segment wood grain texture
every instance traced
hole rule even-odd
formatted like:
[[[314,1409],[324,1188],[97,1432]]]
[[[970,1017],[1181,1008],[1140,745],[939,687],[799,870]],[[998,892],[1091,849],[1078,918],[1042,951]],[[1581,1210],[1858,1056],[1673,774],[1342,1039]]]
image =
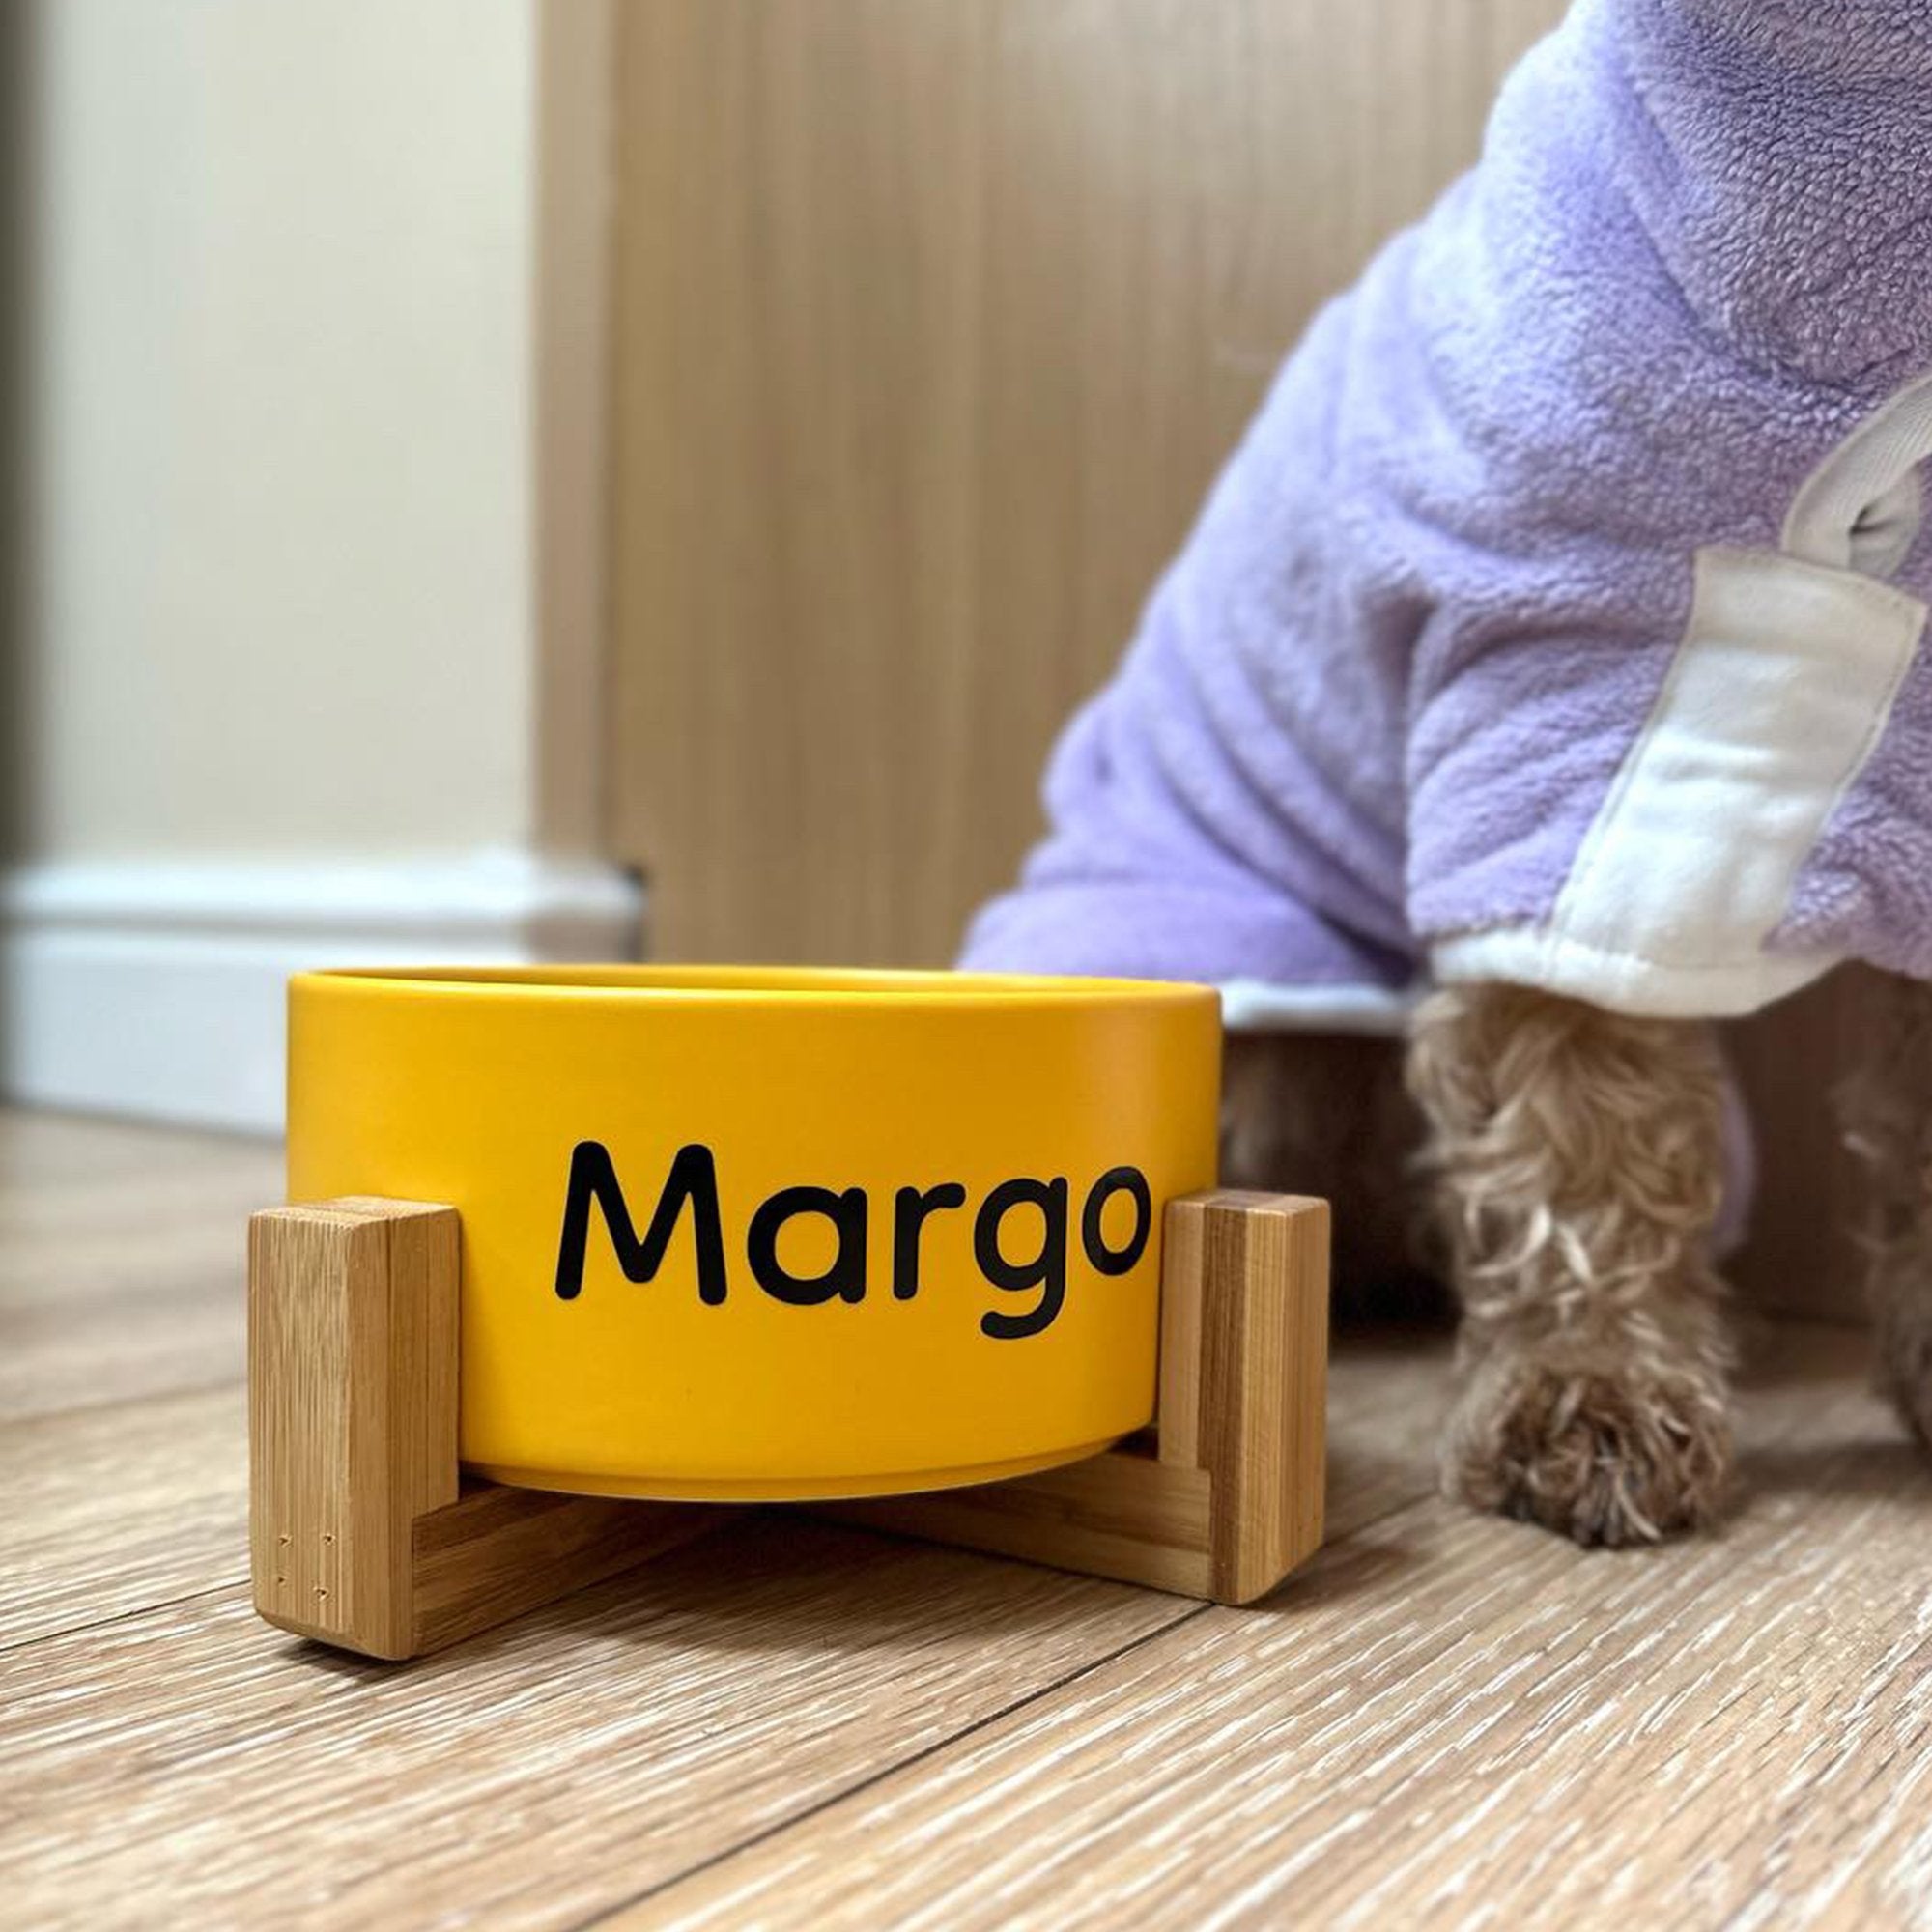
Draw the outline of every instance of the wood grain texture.
[[[705,1533],[724,1512],[531,1493],[474,1481],[458,1492],[459,1224],[455,1210],[438,1205],[356,1197],[268,1209],[253,1216],[248,1239],[251,1577],[258,1613],[282,1629],[376,1658],[400,1660],[452,1643]],[[828,1509],[830,1515],[1183,1594],[1243,1604],[1269,1591],[1321,1543],[1324,1479],[1328,1209],[1321,1201],[1220,1189],[1166,1205],[1162,1302],[1181,1305],[1159,1367],[1160,1396],[1183,1412],[1198,1467],[1124,1448],[1029,1480]]]
[[[1544,1533],[1421,1502],[1327,1549],[1275,1612],[1210,1611],[653,1900],[619,1924],[999,1927],[1144,1924],[1918,1924],[1932,1891],[1932,1674],[1926,1659],[1926,1523],[1932,1520],[1932,1475],[1856,1380],[1856,1341],[1812,1333],[1789,1340],[1746,1411],[1747,1509],[1726,1535],[1634,1557],[1581,1554]]]
[[[258,1211],[249,1224],[250,1567],[257,1613],[283,1630],[380,1660],[409,1659],[457,1642],[705,1534],[725,1513],[696,1508],[529,1492],[459,1478],[460,1222],[450,1207],[370,1197],[349,1197]]]
[[[1329,1225],[1325,1201],[1215,1189],[1167,1203],[1163,1229],[1160,1361],[1152,1436],[1033,1477],[939,1492],[829,1505],[823,1513],[838,1519],[1232,1604],[1245,1604],[1266,1593],[1320,1546],[1323,1521]]]
[[[467,1483],[457,1502],[418,1518],[412,1527],[409,1655],[420,1655],[446,1647],[702,1537],[739,1514],[684,1504],[657,1503],[529,1492],[480,1482]]]
[[[264,1142],[64,1118],[0,1112],[0,1418],[52,1413],[96,1404],[239,1381],[243,1370],[244,1243],[247,1213],[282,1191],[281,1151]]]
[[[0,1649],[243,1580],[248,1571],[245,1391],[237,1383],[222,1388],[105,1405],[0,1424]]]
[[[1155,1587],[1203,1597],[1212,1592],[1208,1557],[1209,1487],[1205,1468],[1178,1465],[1156,1455],[1158,1473],[1129,1486],[1096,1473],[1099,1458],[1017,1483],[987,1490],[966,1490],[919,1498],[881,1499],[827,1512],[874,1528],[954,1543],[1051,1564],[1074,1535],[1073,1565],[1098,1575],[1129,1576]],[[1413,1501],[1432,1490],[1435,1441],[1448,1395],[1447,1344],[1435,1336],[1344,1337],[1329,1353],[1327,1378],[1326,1476],[1322,1515],[1333,1533],[1346,1534]]]
[[[0,1427],[0,1576],[27,1583],[0,1609],[0,1919],[37,1927],[259,1922],[359,1928],[463,1922],[564,1928],[628,1910],[639,1925],[1107,1923],[1908,1925],[1924,1922],[1927,1678],[1924,1575],[1932,1480],[1863,1390],[1857,1338],[1812,1328],[1784,1335],[1745,1398],[1747,1509],[1722,1539],[1652,1555],[1583,1555],[1536,1532],[1461,1516],[1428,1498],[1443,1351],[1400,1335],[1340,1340],[1330,1362],[1329,1546],[1270,1606],[1228,1613],[1096,1581],[756,1512],[706,1541],[399,1672],[266,1631],[246,1600],[242,1389],[101,1402]],[[0,1117],[0,1214],[96,1228],[87,1128]],[[109,1193],[169,1178],[202,1190],[233,1238],[229,1187],[259,1191],[261,1150],[150,1140],[151,1160],[102,1126]],[[242,1301],[229,1282],[219,1353],[238,1359]],[[173,1239],[149,1253],[158,1293],[173,1284]],[[119,1291],[139,1293],[138,1248]]]
[[[8,1873],[6,1912],[22,1924],[236,1923],[273,1898],[277,1922],[362,1927],[473,1920],[509,1927],[573,1925],[810,1808],[1147,1637],[1196,1606],[1126,1587],[766,1516],[404,1670],[324,1653],[263,1630],[238,1589],[14,1652],[0,1724],[9,1803],[0,1809],[0,1868]]]
[[[455,1209],[431,1203],[348,1199],[258,1211],[249,1222],[249,1368],[251,1562],[255,1604],[260,1615],[287,1630],[381,1657],[405,1658],[414,1649],[414,1534],[417,1519],[457,1502],[459,1224]]]
[[[1152,1450],[1162,1464],[1190,1471],[1202,1467],[1203,1293],[1207,1264],[1205,1212],[1181,1210],[1176,1203],[1163,1213],[1163,1274],[1160,1309],[1156,1422]]]
[[[1311,311],[1472,157],[1497,76],[1561,12],[1560,0],[656,0],[620,11],[614,449],[614,849],[650,874],[655,947],[666,955],[878,962],[944,960],[973,905],[1005,882],[1037,827],[1040,761],[1074,703],[1104,677],[1210,479]]]
[[[833,1520],[1126,1581],[1188,1597],[1209,1598],[1215,1587],[1210,1552],[1210,1488],[1206,1470],[1174,1468],[1148,1457],[1118,1450],[1024,1479],[923,1494],[827,1504],[821,1513]]]
[[[1224,1191],[1172,1203],[1169,1217],[1201,1221],[1200,1396],[1196,1414],[1202,1463],[1210,1477],[1210,1585],[1216,1600],[1244,1605],[1267,1591],[1321,1544],[1325,1484],[1325,1401],[1328,1314],[1329,1210],[1325,1201]]]

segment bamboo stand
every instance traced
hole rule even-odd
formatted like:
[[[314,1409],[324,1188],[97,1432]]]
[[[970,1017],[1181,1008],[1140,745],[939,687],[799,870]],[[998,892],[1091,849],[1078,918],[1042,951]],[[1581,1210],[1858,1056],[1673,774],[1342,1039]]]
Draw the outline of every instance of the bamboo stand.
[[[507,1488],[463,1475],[458,1463],[459,1217],[450,1207],[360,1197],[267,1210],[252,1217],[249,1246],[251,1547],[255,1607],[272,1625],[374,1658],[402,1659],[436,1650],[667,1552],[722,1521],[731,1507],[607,1499]],[[1218,1191],[1172,1201],[1166,1210],[1157,1412],[1152,1429],[1103,1455],[1033,1476],[962,1490],[810,1506],[821,1516],[1235,1605],[1264,1596],[1321,1542],[1329,1210],[1317,1199]]]

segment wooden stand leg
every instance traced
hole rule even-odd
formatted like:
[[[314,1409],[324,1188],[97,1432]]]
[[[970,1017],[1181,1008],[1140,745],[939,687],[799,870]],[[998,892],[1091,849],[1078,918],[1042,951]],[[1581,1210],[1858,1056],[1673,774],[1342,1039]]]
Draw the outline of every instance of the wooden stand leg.
[[[1319,1547],[1322,1536],[1328,1280],[1328,1208],[1320,1200],[1222,1190],[1173,1201],[1166,1212],[1157,1413],[1151,1436],[1081,1463],[1018,1480],[949,1492],[827,1506],[838,1519],[1231,1604],[1263,1596]]]
[[[251,1553],[255,1606],[266,1620],[301,1635],[379,1658],[399,1659],[436,1649],[630,1567],[710,1527],[723,1513],[696,1507],[558,1495],[462,1481],[458,1464],[459,1217],[450,1208],[364,1197],[260,1212],[250,1221],[248,1298],[251,1472]]]

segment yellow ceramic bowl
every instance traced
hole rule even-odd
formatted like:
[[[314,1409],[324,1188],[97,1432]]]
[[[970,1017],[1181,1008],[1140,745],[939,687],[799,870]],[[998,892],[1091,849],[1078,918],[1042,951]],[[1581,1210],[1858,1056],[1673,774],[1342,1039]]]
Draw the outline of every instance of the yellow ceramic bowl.
[[[359,1193],[445,1202],[460,1208],[463,1234],[461,1456],[497,1480],[546,1489],[680,1498],[768,1499],[880,1493],[988,1480],[1084,1457],[1150,1421],[1153,1402],[1162,1202],[1214,1181],[1220,1024],[1212,991],[1172,984],[935,974],[604,967],[332,972],[298,977],[290,988],[289,1184],[293,1201]]]

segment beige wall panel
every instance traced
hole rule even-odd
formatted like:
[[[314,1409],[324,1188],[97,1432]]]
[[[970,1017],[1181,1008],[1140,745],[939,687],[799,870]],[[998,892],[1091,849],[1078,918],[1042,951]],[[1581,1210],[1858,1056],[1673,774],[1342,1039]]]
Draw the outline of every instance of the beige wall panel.
[[[527,4],[477,8],[463,0],[291,0],[271,8],[221,0],[153,9],[99,0],[38,0],[13,23],[30,126],[21,188],[27,297],[17,322],[27,395],[21,583],[17,803],[7,856],[51,863],[433,852],[522,843],[531,833],[533,231],[534,27]]]

